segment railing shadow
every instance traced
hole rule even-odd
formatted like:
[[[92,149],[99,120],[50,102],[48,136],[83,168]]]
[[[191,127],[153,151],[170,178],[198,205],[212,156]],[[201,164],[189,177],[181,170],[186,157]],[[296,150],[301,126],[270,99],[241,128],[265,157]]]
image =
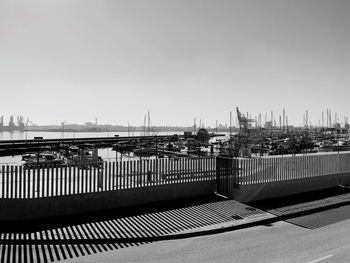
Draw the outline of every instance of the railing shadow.
[[[210,196],[179,201],[174,201],[122,209],[115,209],[86,214],[63,217],[59,217],[42,220],[36,220],[28,222],[3,222],[0,226],[0,263],[5,262],[53,262],[71,258],[77,258],[96,253],[136,246],[156,241],[160,237],[203,226],[232,220],[231,216],[224,213],[219,213],[212,207],[225,209],[222,205],[225,199],[214,195]]]

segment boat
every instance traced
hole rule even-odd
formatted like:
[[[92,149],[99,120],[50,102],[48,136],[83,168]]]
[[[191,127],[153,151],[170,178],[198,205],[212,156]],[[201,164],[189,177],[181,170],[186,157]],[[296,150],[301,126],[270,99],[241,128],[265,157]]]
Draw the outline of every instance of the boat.
[[[67,160],[60,155],[54,152],[43,152],[45,153],[34,154],[34,153],[22,155],[22,159],[24,162],[23,166],[26,168],[35,168],[45,166],[55,166],[59,165],[60,166],[65,164]]]
[[[134,154],[137,156],[144,157],[148,157],[157,155],[157,149],[153,147],[137,147],[137,148],[133,150]]]
[[[349,151],[350,149],[350,144],[348,141],[344,141],[338,140],[340,141],[336,142],[335,143],[329,140],[322,141],[319,146],[318,149],[319,152],[332,152],[345,151]]]
[[[126,152],[131,152],[135,150],[133,149],[136,149],[138,145],[137,141],[131,140],[133,141],[121,141],[113,145],[112,150],[115,151],[123,153]]]
[[[80,149],[75,153],[68,156],[67,157],[67,164],[70,166],[77,166],[81,168],[96,167],[100,167],[103,165],[103,161],[102,157],[98,156],[98,152],[97,149]]]

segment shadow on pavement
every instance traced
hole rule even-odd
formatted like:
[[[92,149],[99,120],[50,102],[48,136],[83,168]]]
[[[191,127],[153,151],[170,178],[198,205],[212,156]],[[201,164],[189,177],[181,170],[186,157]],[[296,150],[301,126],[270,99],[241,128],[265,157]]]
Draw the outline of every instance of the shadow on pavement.
[[[95,213],[83,214],[65,217],[59,217],[27,222],[2,222],[0,226],[0,262],[52,262],[64,259],[80,257],[89,254],[128,247],[137,246],[152,242],[152,238],[171,234],[190,229],[228,221],[232,219],[232,215],[225,212],[224,202],[228,199],[213,195],[199,198],[187,199],[174,202],[166,202],[129,208],[100,211]],[[245,213],[252,213],[250,210]]]
[[[317,207],[317,203],[321,200],[330,200],[330,198],[338,197],[342,195],[350,194],[350,188],[338,187],[334,188],[316,191],[301,194],[286,196],[286,197],[267,199],[259,201],[251,202],[250,201],[249,205],[263,210],[269,212],[273,211],[277,209],[282,209],[284,208],[288,209],[288,207],[293,208],[297,208],[299,204],[301,206],[306,203],[312,204],[313,202]]]
[[[276,215],[279,219],[295,225],[309,229],[314,229],[336,223],[345,220],[350,219],[350,188],[346,187],[339,187],[335,188],[312,192],[280,198],[262,200],[262,201],[249,203],[253,206],[272,214]]]
[[[57,228],[66,226],[93,222],[110,220],[118,218],[129,217],[162,212],[166,211],[192,207],[210,203],[223,201],[227,199],[216,195],[209,195],[211,196],[206,196],[174,201],[169,201],[152,204],[114,209],[104,210],[93,212],[73,215],[49,218],[27,221],[2,221],[0,225],[0,232],[30,232],[44,230],[48,228]]]

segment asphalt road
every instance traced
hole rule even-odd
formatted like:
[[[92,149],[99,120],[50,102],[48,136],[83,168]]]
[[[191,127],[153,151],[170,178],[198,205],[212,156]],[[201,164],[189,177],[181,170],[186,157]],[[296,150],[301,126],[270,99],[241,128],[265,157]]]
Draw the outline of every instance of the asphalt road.
[[[67,260],[66,262],[100,262],[299,262],[313,263],[320,262],[350,262],[350,205],[290,220],[291,223],[285,222],[279,222],[272,225],[262,226],[215,235],[178,240],[157,242],[149,244],[144,244],[137,247],[129,247]]]
[[[345,220],[350,219],[350,209],[347,205],[342,207],[336,208],[328,210],[323,212],[295,218],[288,220],[287,221],[287,222],[298,225],[299,226],[311,229],[314,229],[322,227],[336,223]]]

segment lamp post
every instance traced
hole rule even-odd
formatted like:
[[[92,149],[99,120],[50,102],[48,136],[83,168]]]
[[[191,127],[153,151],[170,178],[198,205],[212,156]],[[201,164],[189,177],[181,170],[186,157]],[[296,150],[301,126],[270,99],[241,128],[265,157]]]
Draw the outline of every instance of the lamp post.
[[[27,138],[28,140],[27,135],[28,129],[23,130],[25,131],[25,135],[26,145],[26,149],[25,153],[27,153],[28,145],[28,143]]]
[[[35,138],[33,139],[38,141],[38,147],[37,151],[38,149],[37,158],[37,164],[39,167],[39,162],[40,148],[40,140],[44,139],[42,138],[44,137],[33,137]]]
[[[156,159],[158,159],[158,144],[157,135],[155,135],[155,139],[156,149]]]
[[[40,147],[40,140],[44,139],[42,138],[44,137],[33,137],[35,138],[33,139],[38,141],[38,146],[37,161],[37,165],[38,181],[38,187],[36,191],[34,192],[39,192],[39,182],[40,178],[39,173],[40,169],[39,171],[40,166],[39,168],[39,163]]]
[[[116,155],[116,164],[118,160],[117,152],[118,154],[117,147],[118,139],[119,135],[114,135],[114,136],[116,139],[116,149],[115,147]]]

